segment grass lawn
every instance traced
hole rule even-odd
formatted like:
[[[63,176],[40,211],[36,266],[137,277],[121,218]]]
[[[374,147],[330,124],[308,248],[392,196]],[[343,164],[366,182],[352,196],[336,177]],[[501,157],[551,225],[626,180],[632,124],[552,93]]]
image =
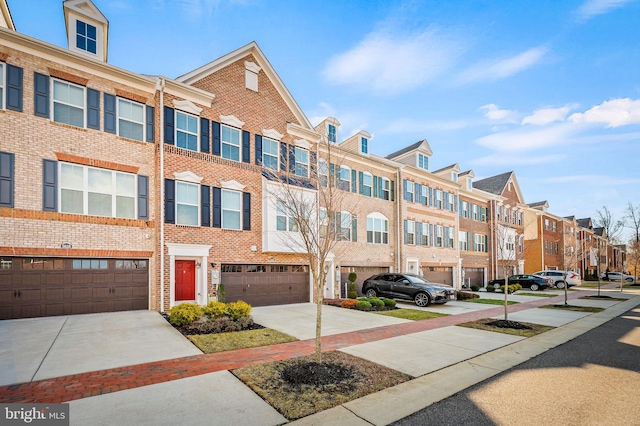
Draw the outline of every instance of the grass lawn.
[[[475,298],[477,299],[473,299],[461,300],[464,302],[477,303],[482,304],[503,305],[504,305],[504,300],[494,299],[489,299]],[[508,305],[517,304],[520,302],[512,301],[508,300],[507,303]]]
[[[566,310],[580,312],[592,312],[590,313],[600,312],[604,310],[603,308],[594,307],[580,306],[569,305],[559,304],[552,304],[548,305],[544,305],[539,307],[542,308],[549,309]]]
[[[545,297],[555,297],[559,294],[538,293],[530,292],[517,292],[516,295],[521,296],[526,296]]]
[[[444,314],[420,310],[407,308],[402,308],[394,310],[373,312],[376,314],[417,321],[429,319],[446,316],[450,316],[448,314]]]
[[[352,369],[354,373],[351,378],[337,384],[318,386],[304,384],[292,385],[285,381],[281,375],[284,368],[293,364],[308,361],[313,361],[314,356],[310,356],[240,368],[230,371],[285,417],[290,420],[296,419],[316,413],[412,379],[411,376],[345,353],[337,351],[322,354],[322,361],[338,364]]]
[[[275,330],[267,328],[250,330],[234,332],[186,336],[192,343],[205,353],[213,353],[255,347],[264,346],[297,341],[298,339]]]
[[[522,322],[519,322],[532,328],[522,330],[518,329],[497,327],[489,325],[490,322],[495,321],[495,319],[489,318],[464,323],[456,325],[458,326],[489,331],[496,332],[524,337],[531,337],[543,333],[556,327]]]
[[[577,287],[588,288],[597,288],[598,286],[598,282],[596,281],[582,281],[582,283]],[[601,280],[600,285],[601,286],[602,286],[609,283],[610,282],[602,282]]]

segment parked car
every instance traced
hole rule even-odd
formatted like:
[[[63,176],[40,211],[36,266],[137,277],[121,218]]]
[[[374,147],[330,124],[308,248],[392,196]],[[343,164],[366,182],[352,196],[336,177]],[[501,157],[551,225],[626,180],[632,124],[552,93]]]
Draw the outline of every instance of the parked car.
[[[536,275],[551,279],[553,281],[550,283],[556,287],[561,289],[565,287],[565,283],[569,287],[579,285],[581,284],[581,280],[580,276],[576,273],[572,271],[554,270],[544,270],[533,273]]]
[[[384,297],[398,299],[412,300],[417,306],[424,307],[429,306],[431,303],[442,304],[448,301],[456,299],[456,291],[451,287],[444,284],[432,283],[426,279],[414,274],[384,273],[369,277],[363,282],[362,289],[362,293],[368,297]]]
[[[635,276],[621,273],[619,272],[610,272],[606,273],[606,272],[602,274],[601,273],[600,278],[601,280],[610,281],[616,281],[621,282],[619,281],[623,280],[627,282],[634,282],[638,279]]]
[[[508,285],[516,284],[520,284],[524,288],[528,288],[533,291],[543,290],[551,286],[550,280],[536,275],[526,274],[520,274],[508,277]],[[497,289],[504,285],[505,281],[504,279],[496,279],[489,282],[489,285],[493,285]]]

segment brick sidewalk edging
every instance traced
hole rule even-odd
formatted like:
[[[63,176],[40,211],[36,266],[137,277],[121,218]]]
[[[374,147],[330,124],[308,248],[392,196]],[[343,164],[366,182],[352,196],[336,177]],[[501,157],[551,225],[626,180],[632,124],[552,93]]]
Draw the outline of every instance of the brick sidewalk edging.
[[[315,353],[315,338],[301,341],[209,354],[197,355],[59,377],[0,387],[0,403],[60,403],[103,394],[215,372],[309,355]],[[322,337],[322,348],[323,352],[390,338],[459,324],[499,315],[504,312],[504,306],[455,315],[355,331]],[[507,306],[511,313],[564,301],[564,294],[554,297]],[[595,293],[590,291],[569,292],[567,299],[571,300]]]

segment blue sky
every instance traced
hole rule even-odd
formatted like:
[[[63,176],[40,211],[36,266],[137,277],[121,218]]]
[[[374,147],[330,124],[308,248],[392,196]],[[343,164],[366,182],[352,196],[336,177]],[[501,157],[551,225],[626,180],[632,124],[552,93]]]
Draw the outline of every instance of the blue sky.
[[[477,179],[514,170],[527,203],[548,200],[551,213],[563,216],[593,217],[604,204],[620,219],[628,202],[640,203],[640,0],[403,1],[155,0],[93,0],[110,22],[109,63],[136,72],[175,78],[255,39],[313,125],[330,114],[341,122],[340,140],[362,129],[372,133],[371,152],[383,156],[426,137],[433,151],[432,171],[457,162],[462,170],[473,169]],[[66,48],[61,0],[7,0],[18,31]]]

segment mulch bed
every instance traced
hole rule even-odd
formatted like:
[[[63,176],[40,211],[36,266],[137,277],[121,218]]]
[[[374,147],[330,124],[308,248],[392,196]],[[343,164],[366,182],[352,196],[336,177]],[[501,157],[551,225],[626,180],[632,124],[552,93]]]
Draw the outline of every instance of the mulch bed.
[[[522,323],[516,321],[506,320],[494,320],[485,324],[492,326],[502,328],[507,328],[521,330],[531,330],[532,327]]]
[[[171,324],[173,328],[177,330],[185,336],[193,335],[197,335],[214,334],[219,332],[213,331],[202,331],[196,327],[184,326],[176,326]],[[239,330],[234,331],[240,331],[261,329],[266,328],[259,324],[253,323],[249,325],[244,327]],[[165,313],[160,314],[169,322],[169,315]]]
[[[330,299],[326,298],[324,299],[323,300],[323,304],[331,306],[342,307],[341,305],[343,301],[348,300],[354,300],[352,299],[342,299],[338,298]],[[372,306],[371,308],[364,310],[368,312],[375,311],[389,311],[399,309],[399,308],[395,306],[391,307],[386,305],[382,307],[378,307]]]

